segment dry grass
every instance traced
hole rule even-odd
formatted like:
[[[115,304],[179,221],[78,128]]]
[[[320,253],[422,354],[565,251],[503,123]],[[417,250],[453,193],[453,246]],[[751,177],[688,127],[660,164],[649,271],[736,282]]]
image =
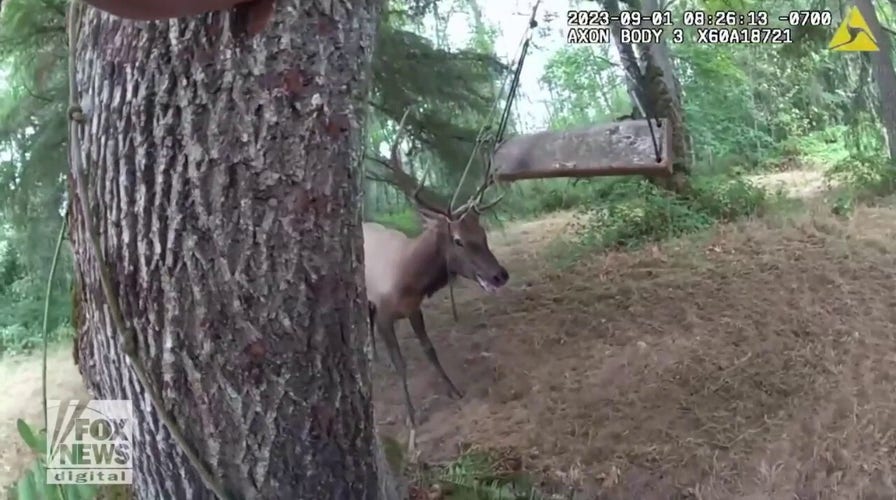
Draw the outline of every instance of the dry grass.
[[[759,174],[747,177],[758,185],[767,189],[772,192],[780,191],[791,197],[806,198],[818,195],[828,189],[828,184],[824,177],[824,171],[816,169],[798,169],[780,172]]]
[[[540,244],[499,249],[512,275],[512,287],[497,297],[486,297],[472,286],[457,291],[461,323],[453,325],[445,298],[428,313],[429,326],[445,365],[468,394],[462,401],[451,401],[404,324],[402,346],[414,374],[412,390],[424,419],[419,437],[424,459],[439,460],[452,456],[463,442],[518,451],[528,469],[546,472],[546,477],[576,483],[603,498],[648,499],[814,498],[823,499],[896,498],[891,468],[896,462],[896,296],[891,292],[896,279],[896,218],[890,209],[861,209],[852,221],[844,222],[818,212],[783,223],[757,221],[720,228],[704,241],[683,240],[633,253],[602,254],[562,271],[539,257]],[[395,376],[383,365],[378,368],[378,411],[385,429],[400,434],[403,410]]]

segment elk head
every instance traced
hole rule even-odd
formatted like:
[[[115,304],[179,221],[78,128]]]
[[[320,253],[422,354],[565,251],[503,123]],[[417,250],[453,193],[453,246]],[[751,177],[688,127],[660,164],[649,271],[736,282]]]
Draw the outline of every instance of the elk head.
[[[476,282],[487,292],[492,293],[507,283],[509,279],[509,273],[498,261],[489,247],[486,233],[480,222],[480,211],[473,208],[460,212],[449,213],[429,206],[423,206],[418,200],[417,208],[422,217],[427,228],[435,232],[447,262],[448,270],[451,275],[458,275]]]
[[[509,281],[509,273],[499,262],[489,247],[486,233],[480,222],[480,216],[499,202],[503,195],[485,205],[480,204],[484,193],[494,181],[487,174],[485,180],[467,202],[456,209],[444,209],[423,200],[420,195],[424,182],[419,183],[404,171],[398,149],[404,123],[408,113],[406,112],[399,125],[399,130],[391,151],[389,167],[400,181],[399,186],[413,201],[424,222],[424,227],[435,234],[440,251],[446,260],[449,276],[458,275],[478,283],[486,292],[493,293]]]

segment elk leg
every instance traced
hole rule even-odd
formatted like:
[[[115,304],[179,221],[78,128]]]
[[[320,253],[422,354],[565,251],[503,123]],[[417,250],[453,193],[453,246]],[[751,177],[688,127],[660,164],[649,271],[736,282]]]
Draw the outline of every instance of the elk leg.
[[[375,324],[376,312],[376,306],[372,302],[368,302],[369,329],[369,333],[371,342],[372,352],[374,362],[379,362],[379,358],[376,346]]]
[[[401,378],[410,423],[413,436],[413,430],[416,426],[415,411],[410,396],[407,381],[406,365],[401,353],[394,329],[394,323],[386,321],[379,322],[377,326],[383,338],[393,366]]]
[[[409,320],[414,331],[430,363],[435,367],[449,387],[453,395],[458,398],[462,398],[463,394],[452,381],[442,366],[438,358],[435,348],[427,334],[422,311],[419,309],[409,315]]]

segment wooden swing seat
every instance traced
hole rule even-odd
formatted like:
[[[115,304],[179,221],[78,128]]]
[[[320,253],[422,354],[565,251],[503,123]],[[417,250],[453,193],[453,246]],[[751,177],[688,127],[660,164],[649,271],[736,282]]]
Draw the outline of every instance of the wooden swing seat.
[[[670,155],[671,128],[667,119],[660,119],[659,128],[655,119],[648,124],[648,120],[638,119],[598,125],[566,131],[546,131],[512,137],[499,145],[492,158],[492,168],[496,179],[500,181],[540,178],[613,176],[618,175],[671,175],[673,171]],[[655,137],[661,156],[658,162],[654,142]]]

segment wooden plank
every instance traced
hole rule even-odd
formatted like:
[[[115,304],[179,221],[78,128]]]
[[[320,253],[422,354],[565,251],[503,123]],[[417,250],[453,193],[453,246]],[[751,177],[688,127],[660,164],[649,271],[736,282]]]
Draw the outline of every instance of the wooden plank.
[[[611,176],[618,175],[672,175],[672,164],[670,147],[671,131],[666,119],[661,119],[659,128],[653,119],[651,123],[662,156],[657,163],[653,139],[646,119],[610,123],[566,131],[547,131],[513,137],[498,146],[492,160],[492,168],[497,180],[507,181],[536,178]]]

